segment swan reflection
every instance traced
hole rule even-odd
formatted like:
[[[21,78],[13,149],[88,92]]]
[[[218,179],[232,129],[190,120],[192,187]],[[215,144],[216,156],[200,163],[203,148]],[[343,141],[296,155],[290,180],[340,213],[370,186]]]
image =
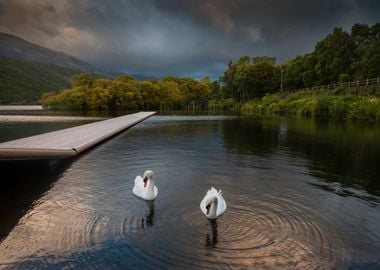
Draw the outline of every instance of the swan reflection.
[[[208,248],[215,248],[217,243],[218,243],[218,235],[217,224],[217,220],[215,219],[210,219],[209,221],[208,219],[211,229],[211,235],[209,231],[206,235],[206,242],[205,246]]]
[[[141,227],[144,229],[148,227],[152,227],[154,224],[154,217],[155,211],[154,206],[154,202],[153,200],[151,201],[145,201],[149,209],[149,210],[148,214],[143,217],[141,221]]]

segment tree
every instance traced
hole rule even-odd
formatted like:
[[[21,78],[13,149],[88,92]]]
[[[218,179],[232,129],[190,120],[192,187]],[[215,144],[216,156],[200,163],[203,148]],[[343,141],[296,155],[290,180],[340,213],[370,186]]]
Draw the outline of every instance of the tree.
[[[224,98],[232,98],[236,100],[236,93],[237,88],[235,80],[236,69],[236,65],[234,64],[233,64],[232,60],[229,60],[227,67],[223,75],[220,79],[221,83],[222,83],[222,87]]]
[[[272,65],[275,65],[276,63],[276,58],[274,57],[262,56],[258,56],[260,57],[255,57],[252,59],[252,63],[254,64],[262,62],[266,62]]]
[[[380,75],[380,22],[370,27],[367,25],[359,24],[355,24],[352,28],[352,35],[357,45],[356,53],[358,57],[352,67],[354,74],[355,79],[363,79],[377,77]]]
[[[94,75],[90,73],[80,73],[71,77],[71,80],[72,84],[74,87],[79,86],[91,87],[92,86],[95,79]]]
[[[234,64],[231,60],[228,64],[227,70],[224,72],[224,76],[221,78],[223,93],[231,93],[233,99],[238,102],[244,102],[252,98],[262,96],[267,93],[271,93],[278,89],[280,82],[280,68],[275,66],[275,58],[266,56],[253,58],[251,63],[249,56],[243,56]]]
[[[355,55],[355,51],[357,46],[351,36],[340,28],[334,28],[333,33],[329,34],[326,38],[321,41],[317,43],[315,50],[313,53],[316,59],[315,71],[317,84],[326,84],[331,82],[338,81],[340,74],[349,73],[351,72],[351,65],[356,59]]]

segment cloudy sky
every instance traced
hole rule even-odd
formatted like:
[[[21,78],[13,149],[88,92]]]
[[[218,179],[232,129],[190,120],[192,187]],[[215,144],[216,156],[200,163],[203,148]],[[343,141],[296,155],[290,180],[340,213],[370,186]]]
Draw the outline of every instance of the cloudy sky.
[[[0,32],[14,34],[34,43],[70,54],[90,63],[109,69],[133,73],[157,76],[170,75],[199,77],[207,75],[215,78],[222,74],[229,58],[235,59],[243,55],[256,56],[260,55],[275,56],[281,62],[313,50],[315,43],[327,35],[335,26],[349,30],[354,23],[373,24],[380,21],[380,0],[374,0],[107,0],[0,0]]]

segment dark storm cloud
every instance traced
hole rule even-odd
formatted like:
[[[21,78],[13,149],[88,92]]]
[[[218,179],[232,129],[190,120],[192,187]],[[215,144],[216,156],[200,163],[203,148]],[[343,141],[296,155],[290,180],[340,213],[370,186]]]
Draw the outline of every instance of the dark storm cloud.
[[[112,69],[132,72],[161,75],[167,74],[200,76],[205,75],[217,76],[221,74],[229,58],[235,59],[242,55],[264,55],[275,56],[280,62],[312,50],[315,44],[335,27],[342,27],[348,31],[355,22],[371,24],[379,21],[380,7],[379,0],[334,0],[330,1],[318,0],[269,0],[265,1],[253,0],[249,1],[241,0],[232,1],[204,0],[180,1],[168,0],[104,1],[84,0],[80,1],[66,0],[57,1],[51,0],[0,0],[0,31],[15,34],[33,42],[80,57],[85,60]]]

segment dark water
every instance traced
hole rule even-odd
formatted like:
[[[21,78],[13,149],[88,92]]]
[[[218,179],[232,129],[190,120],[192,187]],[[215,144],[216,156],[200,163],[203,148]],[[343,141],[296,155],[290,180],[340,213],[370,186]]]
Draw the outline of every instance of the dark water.
[[[155,116],[73,160],[0,165],[3,172],[1,179],[2,187],[0,199],[0,268],[23,269],[266,269],[380,269],[380,182],[379,178],[380,144],[380,127],[372,124],[338,123],[299,119],[254,119],[227,117]],[[212,186],[222,190],[228,206],[226,213],[214,222],[209,222],[200,211],[199,204],[206,192]],[[159,193],[156,201],[148,202],[136,198],[132,193],[134,177],[147,169],[155,170]],[[10,128],[3,125],[1,131],[4,138]],[[40,128],[42,123],[29,124],[28,128]],[[18,124],[20,133],[25,124]],[[21,166],[26,173],[17,173]],[[57,126],[44,127],[51,130]]]

